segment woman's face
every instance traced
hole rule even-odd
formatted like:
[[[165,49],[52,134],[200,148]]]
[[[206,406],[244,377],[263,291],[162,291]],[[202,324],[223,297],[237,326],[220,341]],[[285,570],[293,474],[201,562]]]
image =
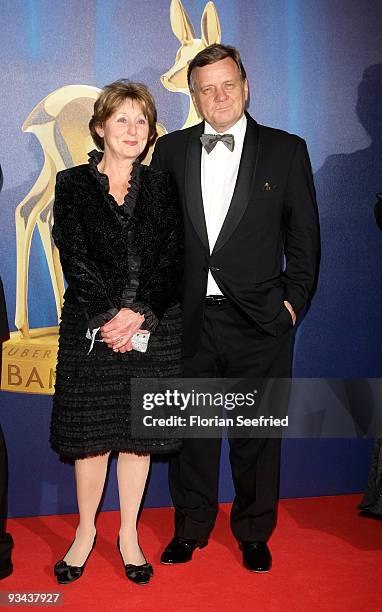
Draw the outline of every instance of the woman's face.
[[[147,143],[149,132],[149,126],[148,121],[143,112],[139,102],[127,98],[114,113],[100,126],[96,128],[97,133],[104,138],[104,151],[105,155],[114,157],[115,159],[122,160],[130,159],[133,162],[143,151]]]

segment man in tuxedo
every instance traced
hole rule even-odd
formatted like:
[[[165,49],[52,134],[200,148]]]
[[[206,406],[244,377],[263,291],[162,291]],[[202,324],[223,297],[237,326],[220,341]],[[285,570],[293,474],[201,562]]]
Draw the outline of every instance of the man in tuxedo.
[[[11,557],[11,553],[13,545],[13,540],[11,535],[5,532],[5,527],[7,512],[7,482],[8,478],[7,457],[7,453],[2,429],[0,423],[0,579],[7,577],[12,573],[13,567]],[[1,375],[1,346],[3,341],[9,338],[8,324],[3,286],[2,282],[0,277],[0,377]],[[0,166],[0,185],[1,183],[1,168]]]
[[[232,47],[216,44],[200,52],[188,65],[188,82],[193,101],[204,121],[196,126],[166,135],[158,140],[152,162],[153,167],[169,170],[175,182],[183,211],[185,234],[185,271],[183,283],[184,344],[184,377],[287,378],[291,376],[293,329],[297,318],[306,306],[315,283],[319,258],[319,226],[311,168],[305,142],[297,136],[260,125],[245,111],[248,94],[246,74],[238,51]],[[280,439],[233,438],[229,439],[231,468],[236,493],[231,512],[231,527],[243,553],[243,565],[250,570],[263,573],[271,568],[271,556],[267,543],[276,523],[280,456]],[[175,536],[162,554],[161,563],[170,564],[191,561],[194,549],[206,546],[218,509],[218,481],[221,439],[185,439],[181,453],[170,461],[169,471],[170,489],[175,508]]]

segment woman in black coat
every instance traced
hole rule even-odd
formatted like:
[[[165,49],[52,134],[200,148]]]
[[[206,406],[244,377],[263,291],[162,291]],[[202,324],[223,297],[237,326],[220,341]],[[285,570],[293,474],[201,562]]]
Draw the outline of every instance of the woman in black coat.
[[[151,453],[168,453],[177,450],[179,443],[172,439],[135,439],[131,430],[130,379],[136,377],[181,376],[180,347],[181,323],[177,289],[182,270],[182,234],[177,201],[167,173],[153,170],[139,163],[156,137],[156,112],[153,100],[145,85],[118,81],[104,88],[95,104],[90,130],[96,144],[103,152],[91,151],[89,163],[57,173],[53,234],[67,283],[61,324],[56,382],[51,427],[51,445],[62,457],[75,460],[79,521],[75,539],[64,558],[54,566],[58,583],[68,583],[80,577],[95,542],[95,516],[104,487],[109,455],[113,451],[119,453],[117,468],[121,515],[118,545],[127,577],[135,582],[146,584],[154,573],[139,547],[136,526],[138,513],[148,473]],[[146,340],[149,334],[147,352],[134,351],[136,335]]]

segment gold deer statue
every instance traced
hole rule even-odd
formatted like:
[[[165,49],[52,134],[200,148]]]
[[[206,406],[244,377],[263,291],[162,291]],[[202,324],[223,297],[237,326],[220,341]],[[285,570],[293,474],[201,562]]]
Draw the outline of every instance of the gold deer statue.
[[[30,248],[34,229],[36,225],[39,231],[52,283],[58,319],[60,317],[64,291],[63,279],[58,252],[51,238],[52,216],[52,208],[54,196],[55,178],[57,172],[74,165],[84,163],[87,159],[87,152],[93,147],[89,131],[87,126],[93,111],[94,102],[99,94],[99,88],[83,85],[70,85],[57,89],[36,105],[22,126],[22,131],[34,133],[38,139],[44,152],[44,164],[39,176],[29,192],[16,208],[15,214],[17,261],[17,279],[15,325],[24,337],[29,337],[28,308],[28,272]]]
[[[172,92],[181,92],[188,95],[190,105],[188,115],[182,129],[194,125],[200,121],[200,119],[194,106],[189,91],[187,81],[187,69],[190,62],[196,54],[208,46],[215,43],[220,43],[221,39],[221,32],[219,19],[214,2],[208,2],[205,6],[201,20],[201,38],[195,38],[195,32],[189,17],[180,0],[172,0],[170,8],[170,20],[173,32],[181,44],[176,56],[174,64],[168,71],[161,76],[161,81],[164,87]]]

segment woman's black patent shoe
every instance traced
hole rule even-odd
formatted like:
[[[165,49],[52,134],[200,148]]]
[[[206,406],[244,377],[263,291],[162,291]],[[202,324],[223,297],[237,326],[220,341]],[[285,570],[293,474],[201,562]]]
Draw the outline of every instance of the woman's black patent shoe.
[[[125,571],[126,576],[128,579],[136,584],[143,585],[148,584],[150,580],[153,575],[153,569],[151,565],[147,562],[141,565],[125,564],[120,548],[120,543],[118,537],[117,543],[117,547],[120,553],[123,563]]]
[[[54,573],[56,577],[59,584],[68,584],[80,578],[82,575],[90,555],[94,548],[96,541],[96,537],[95,535],[92,547],[83,565],[79,567],[68,565],[63,559],[57,562],[54,567]],[[70,550],[72,543],[68,550]]]

